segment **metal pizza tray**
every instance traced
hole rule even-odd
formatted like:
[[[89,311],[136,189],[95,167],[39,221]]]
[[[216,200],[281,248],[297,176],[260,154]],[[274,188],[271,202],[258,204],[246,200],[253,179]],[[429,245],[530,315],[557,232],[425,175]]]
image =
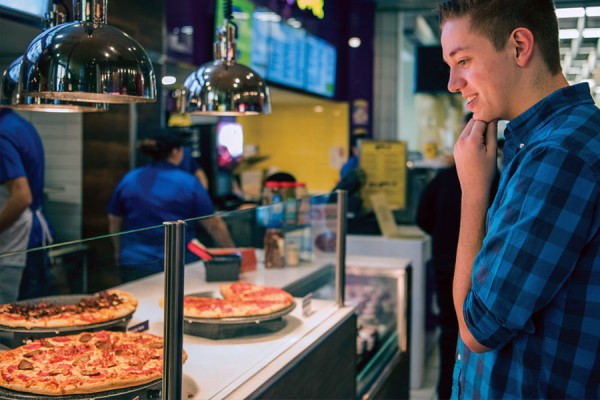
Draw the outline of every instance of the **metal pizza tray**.
[[[66,327],[25,329],[27,328],[14,328],[0,325],[0,343],[12,348],[18,347],[32,340],[48,337],[70,335],[86,332],[90,332],[102,330],[125,331],[130,320],[134,312],[117,319],[95,324],[82,325]],[[39,298],[20,301],[15,303],[21,305],[34,305],[42,301],[52,304],[63,305],[78,303],[81,299],[92,296],[84,294],[76,294],[72,295],[62,295]]]
[[[242,317],[216,318],[212,319],[208,318],[198,318],[184,317],[184,333],[211,339],[223,339],[235,337],[272,333],[281,330],[287,325],[287,321],[283,317],[291,312],[296,306],[294,301],[290,306],[270,314],[254,316]]]
[[[147,384],[101,392],[86,394],[81,394],[61,396],[50,396],[20,392],[15,391],[0,387],[0,399],[34,400],[41,399],[64,400],[140,400],[161,399],[162,379],[159,379]]]

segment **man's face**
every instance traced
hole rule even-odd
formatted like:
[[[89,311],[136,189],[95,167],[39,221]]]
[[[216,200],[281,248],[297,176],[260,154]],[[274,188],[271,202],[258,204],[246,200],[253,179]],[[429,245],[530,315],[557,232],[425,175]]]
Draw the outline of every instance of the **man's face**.
[[[511,119],[510,105],[515,95],[510,89],[515,70],[510,50],[507,46],[505,50],[497,51],[490,40],[481,34],[470,30],[470,19],[466,17],[447,19],[442,26],[441,42],[444,60],[450,67],[450,76],[447,88],[452,92],[460,92],[467,102],[466,108],[474,113],[473,119],[482,120],[487,122],[497,119]]]

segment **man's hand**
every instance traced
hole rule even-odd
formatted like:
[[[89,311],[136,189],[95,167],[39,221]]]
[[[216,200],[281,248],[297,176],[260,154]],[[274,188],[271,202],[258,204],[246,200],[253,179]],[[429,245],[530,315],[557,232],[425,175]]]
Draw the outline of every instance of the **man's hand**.
[[[496,172],[497,144],[497,120],[488,123],[471,119],[467,124],[458,139],[454,149],[454,153],[458,175],[460,180],[463,197],[472,198],[477,201],[488,201],[489,195]]]

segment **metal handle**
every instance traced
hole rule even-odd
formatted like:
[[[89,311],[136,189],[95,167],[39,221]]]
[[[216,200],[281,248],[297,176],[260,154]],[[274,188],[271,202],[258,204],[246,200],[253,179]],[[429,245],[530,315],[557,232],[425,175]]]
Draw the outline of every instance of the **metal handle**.
[[[346,244],[346,240],[347,204],[347,191],[343,190],[337,190],[337,212],[338,218],[337,222],[336,245],[337,260],[336,261],[336,302],[339,307],[343,307],[345,298],[345,266]]]
[[[165,222],[164,265],[165,269],[164,308],[164,340],[163,363],[163,377],[162,388],[163,400],[179,400],[183,398],[182,391],[183,315],[184,272],[185,236],[185,221]]]
[[[398,322],[399,347],[401,352],[406,352],[408,349],[409,315],[410,282],[411,267],[409,266],[401,271],[398,280],[398,306],[399,312],[397,324]]]

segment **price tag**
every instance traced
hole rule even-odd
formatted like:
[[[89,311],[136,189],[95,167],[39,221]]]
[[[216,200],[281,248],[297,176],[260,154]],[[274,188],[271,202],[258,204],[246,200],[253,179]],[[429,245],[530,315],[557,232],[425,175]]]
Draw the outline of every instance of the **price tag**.
[[[311,308],[312,293],[308,293],[302,300],[302,312],[304,317],[309,317],[313,312]]]

